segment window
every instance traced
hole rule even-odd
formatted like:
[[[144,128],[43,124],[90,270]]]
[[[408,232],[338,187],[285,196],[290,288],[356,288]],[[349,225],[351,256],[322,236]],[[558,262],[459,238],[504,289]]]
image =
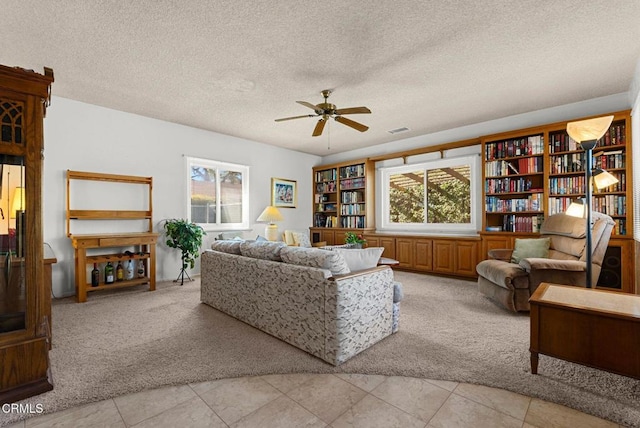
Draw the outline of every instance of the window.
[[[249,229],[249,167],[241,165],[220,162],[204,159],[186,157],[187,171],[187,211],[190,220],[208,230]]]
[[[383,168],[379,169],[379,198],[381,202],[378,218],[381,219],[378,225],[379,229],[434,232],[476,232],[480,214],[480,190],[477,178],[479,159],[476,155],[447,159],[442,159],[410,165]]]

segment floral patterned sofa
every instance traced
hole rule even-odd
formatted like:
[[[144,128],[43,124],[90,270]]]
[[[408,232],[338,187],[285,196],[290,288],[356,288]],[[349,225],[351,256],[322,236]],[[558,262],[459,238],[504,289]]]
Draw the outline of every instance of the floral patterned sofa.
[[[399,314],[401,291],[393,278],[393,272],[387,265],[351,273],[341,253],[314,248],[290,247],[283,243],[252,241],[217,241],[201,255],[201,301],[209,305],[334,365],[339,365],[396,331]]]

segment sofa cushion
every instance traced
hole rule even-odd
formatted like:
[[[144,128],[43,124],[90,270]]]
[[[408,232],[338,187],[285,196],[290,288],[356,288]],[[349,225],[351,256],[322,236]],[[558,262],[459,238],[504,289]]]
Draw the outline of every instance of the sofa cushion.
[[[245,241],[240,244],[240,251],[243,256],[274,261],[282,261],[280,254],[282,249],[287,245],[283,242],[259,241]]]
[[[349,268],[343,256],[336,252],[323,250],[319,248],[293,247],[289,246],[282,249],[280,253],[282,260],[286,263],[311,267],[315,267],[329,270],[334,275],[350,273]]]
[[[308,233],[304,232],[300,232],[292,231],[290,233],[295,245],[302,247],[308,248],[312,247],[308,234]]]
[[[527,258],[548,258],[549,254],[550,238],[529,239],[516,238],[515,243],[514,250],[511,256],[511,262],[516,264],[520,262],[520,260]]]
[[[226,253],[240,255],[241,253],[240,249],[240,245],[245,241],[242,240],[216,240],[211,245],[211,249],[214,250]]]
[[[332,251],[342,254],[350,270],[355,271],[376,267],[384,249],[383,247],[370,247],[363,249],[335,248]]]

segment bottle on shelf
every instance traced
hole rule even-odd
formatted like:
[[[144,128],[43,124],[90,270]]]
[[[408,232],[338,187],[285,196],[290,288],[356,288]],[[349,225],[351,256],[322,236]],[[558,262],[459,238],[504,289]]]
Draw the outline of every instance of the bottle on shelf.
[[[105,284],[110,284],[114,283],[114,269],[112,263],[109,261],[105,267],[104,271],[105,273]]]
[[[116,280],[119,281],[123,281],[124,279],[124,269],[122,264],[121,261],[118,261],[118,263],[116,267]]]
[[[145,276],[145,268],[144,261],[142,260],[140,260],[138,264],[137,273],[138,278],[144,278]]]
[[[91,272],[91,286],[94,287],[98,287],[99,285],[99,277],[100,273],[97,266],[97,262],[93,264],[93,269]]]
[[[132,280],[134,277],[134,268],[132,260],[129,260],[126,267],[125,272],[125,279],[128,280]]]

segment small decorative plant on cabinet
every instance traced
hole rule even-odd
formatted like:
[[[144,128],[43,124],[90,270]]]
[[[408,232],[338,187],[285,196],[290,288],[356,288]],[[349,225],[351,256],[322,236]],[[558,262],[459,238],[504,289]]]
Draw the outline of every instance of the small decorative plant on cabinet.
[[[181,250],[181,261],[182,263],[180,272],[177,278],[174,282],[180,281],[180,285],[184,284],[185,274],[189,281],[192,281],[187,272],[187,267],[194,268],[196,259],[199,255],[203,237],[206,233],[200,226],[187,220],[181,219],[165,220],[164,228],[167,238],[166,243],[169,247]]]
[[[362,248],[366,242],[366,241],[361,234],[357,234],[354,232],[346,232],[345,235],[345,244],[349,244],[353,246],[355,248]]]

